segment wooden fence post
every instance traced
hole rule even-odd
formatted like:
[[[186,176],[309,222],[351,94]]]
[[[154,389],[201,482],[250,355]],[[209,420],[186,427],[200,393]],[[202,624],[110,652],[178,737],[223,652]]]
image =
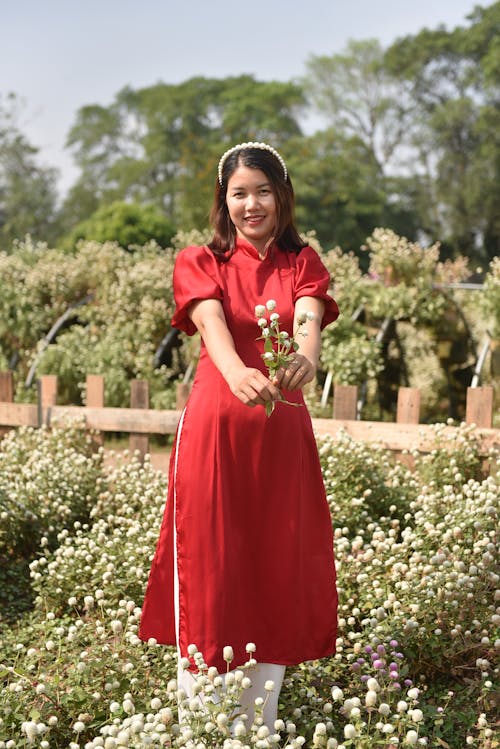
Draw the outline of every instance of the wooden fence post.
[[[419,388],[403,387],[398,388],[397,415],[396,419],[397,423],[418,424],[420,417],[420,404],[421,396]]]
[[[101,375],[96,375],[88,374],[86,377],[86,404],[88,407],[99,408],[104,407],[104,377]],[[93,441],[96,446],[104,446],[104,436],[103,432],[96,432],[93,436]]]
[[[131,408],[138,408],[149,409],[149,385],[148,381],[135,379],[131,381]],[[129,448],[132,453],[139,451],[139,461],[143,464],[145,455],[149,452],[149,435],[140,433],[130,433],[129,444]]]
[[[176,386],[176,410],[182,411],[186,404],[190,394],[191,389],[191,385],[187,383],[179,382]]]
[[[14,380],[12,371],[5,372],[0,372],[0,401],[5,402],[13,402],[14,398]]]
[[[344,385],[334,384],[333,419],[344,420],[356,420],[357,416],[357,408],[358,388],[354,385]]]
[[[43,375],[37,380],[38,394],[38,426],[41,427],[44,423],[44,409],[50,409],[50,407],[56,405],[57,399],[58,380],[57,375]],[[50,414],[47,414],[47,419],[46,423],[50,423]]]
[[[0,372],[0,402],[5,402],[12,403],[14,399],[14,380],[12,371],[5,372]],[[9,432],[9,428],[2,428],[0,425],[0,439]]]
[[[488,428],[492,428],[493,418],[493,386],[484,386],[473,388],[469,387],[467,390],[466,413],[466,424],[474,424],[479,427]]]

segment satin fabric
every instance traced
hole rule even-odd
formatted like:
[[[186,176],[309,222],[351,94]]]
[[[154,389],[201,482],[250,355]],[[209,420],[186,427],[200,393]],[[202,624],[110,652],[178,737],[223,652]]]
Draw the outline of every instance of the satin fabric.
[[[153,637],[162,644],[177,644],[181,655],[186,656],[189,643],[195,643],[209,664],[224,672],[223,646],[232,645],[235,655],[231,668],[242,665],[247,659],[246,643],[256,642],[258,662],[291,665],[332,654],[335,648],[337,599],[331,523],[311,421],[300,391],[284,392],[285,399],[300,404],[299,408],[279,403],[269,418],[262,407],[248,408],[232,394],[202,345],[197,372],[172,453],[166,508],[146,592],[139,634],[143,640]],[[220,300],[240,358],[248,365],[266,371],[261,356],[263,351],[254,311],[255,306],[274,298],[282,329],[292,333],[295,300],[303,296],[318,297],[326,303],[322,326],[336,319],[339,309],[328,293],[329,275],[315,250],[307,246],[297,255],[272,247],[262,262],[251,244],[239,239],[234,254],[227,263],[220,263],[207,247],[187,247],[179,253],[174,270],[176,309],[172,324],[192,335],[196,330],[187,313],[194,300],[211,298]],[[178,622],[174,614],[174,563],[178,569]]]

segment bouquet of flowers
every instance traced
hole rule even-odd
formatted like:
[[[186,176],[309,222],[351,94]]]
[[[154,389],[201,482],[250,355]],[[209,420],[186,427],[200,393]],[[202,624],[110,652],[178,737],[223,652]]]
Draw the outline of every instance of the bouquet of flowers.
[[[298,350],[299,345],[296,339],[298,335],[307,336],[307,330],[300,330],[307,321],[314,319],[314,313],[310,312],[304,313],[297,319],[298,325],[297,330],[291,337],[287,331],[282,331],[279,324],[280,316],[276,311],[276,300],[270,299],[264,304],[255,305],[255,315],[257,319],[257,323],[261,330],[261,335],[255,340],[264,340],[264,347],[263,360],[268,370],[270,379],[274,378],[279,369],[284,368],[293,361],[294,353]],[[275,401],[267,402],[265,408],[267,416],[271,415],[275,407]],[[281,397],[280,402],[296,406],[302,404],[291,403]],[[269,319],[266,318],[269,312]]]

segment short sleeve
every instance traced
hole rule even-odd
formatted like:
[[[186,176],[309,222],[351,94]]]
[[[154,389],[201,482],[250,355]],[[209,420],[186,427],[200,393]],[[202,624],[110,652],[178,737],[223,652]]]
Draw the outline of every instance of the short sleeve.
[[[328,290],[330,282],[330,275],[320,258],[317,252],[310,246],[303,248],[297,257],[296,273],[294,291],[294,304],[298,298],[306,296],[318,298],[324,302],[325,306],[321,327],[323,328],[337,319],[339,312],[338,306],[334,299],[328,294]]]
[[[185,248],[178,254],[173,271],[173,290],[176,307],[172,321],[172,326],[177,328],[192,336],[198,330],[188,315],[189,308],[194,301],[206,299],[222,300],[222,290],[218,278],[218,266],[216,258],[208,248],[192,246]]]

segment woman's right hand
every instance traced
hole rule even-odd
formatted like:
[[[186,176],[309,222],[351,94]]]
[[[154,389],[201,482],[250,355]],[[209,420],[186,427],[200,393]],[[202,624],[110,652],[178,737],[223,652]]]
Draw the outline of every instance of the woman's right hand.
[[[258,405],[264,406],[268,402],[280,399],[280,391],[259,369],[243,366],[234,366],[225,374],[225,378],[229,386],[232,393],[244,404],[250,407]]]

